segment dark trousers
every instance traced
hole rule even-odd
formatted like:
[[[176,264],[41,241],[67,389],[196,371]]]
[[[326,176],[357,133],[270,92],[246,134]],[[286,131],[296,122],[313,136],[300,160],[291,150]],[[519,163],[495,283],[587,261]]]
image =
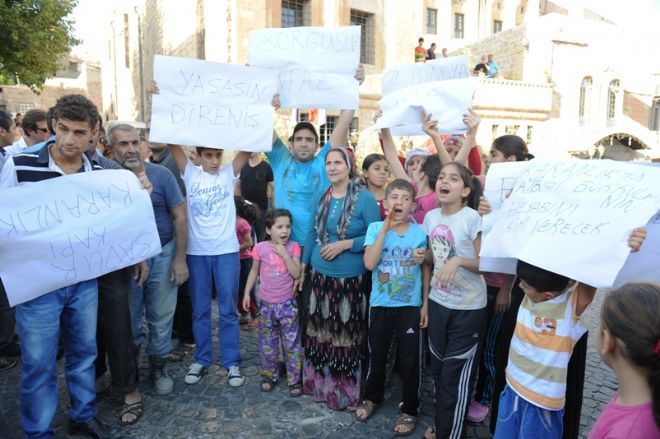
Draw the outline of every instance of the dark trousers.
[[[469,400],[471,396],[476,368],[477,353],[479,346],[479,339],[485,327],[487,313],[486,308],[475,310],[459,310],[449,309],[429,299],[429,346],[431,353],[431,371],[434,381],[436,400],[436,409],[435,418],[436,438],[460,438]]]
[[[503,314],[499,314],[495,312],[495,301],[500,288],[492,286],[487,286],[487,323],[485,335],[480,339],[479,360],[479,365],[475,393],[475,400],[485,406],[490,407],[492,401],[494,382],[496,371],[497,355],[499,348],[497,341],[500,328],[503,318]]]
[[[402,382],[402,411],[408,415],[418,416],[419,392],[421,376],[421,362],[420,307],[408,307],[371,307],[369,313],[368,342],[369,365],[366,381],[366,399],[379,404],[383,401],[386,370],[386,360],[393,335],[397,342],[396,352],[399,372]]]
[[[111,272],[98,278],[98,308],[97,335],[98,355],[95,363],[97,379],[106,371],[106,354],[111,374],[113,387],[121,394],[132,393],[136,388],[137,368],[135,350],[132,342],[131,321],[128,296],[131,286],[132,267],[127,267],[123,269]]]
[[[177,332],[178,336],[180,342],[188,344],[195,344],[193,333],[192,324],[192,306],[189,289],[188,280],[178,287],[177,300],[173,323],[173,330]]]
[[[249,312],[252,318],[257,317],[257,311],[254,285],[250,293],[251,299],[249,309],[244,309],[242,303],[244,290],[247,283],[247,279],[252,268],[253,262],[253,258],[240,258],[240,265],[239,286],[237,298],[237,306],[239,314],[243,315]]]
[[[7,295],[4,286],[0,279],[0,349],[14,342],[16,321],[15,316],[15,310],[9,306]]]
[[[588,332],[580,338],[575,346],[568,365],[567,374],[566,400],[564,410],[562,439],[577,439],[579,434],[584,382],[586,365],[587,346]],[[510,344],[515,329],[517,313],[524,296],[523,292],[519,286],[519,280],[516,280],[512,289],[511,298],[511,307],[504,315],[498,339],[495,382],[492,402],[490,422],[490,431],[494,434],[498,416],[500,395],[504,389],[506,382],[505,372],[507,364]]]

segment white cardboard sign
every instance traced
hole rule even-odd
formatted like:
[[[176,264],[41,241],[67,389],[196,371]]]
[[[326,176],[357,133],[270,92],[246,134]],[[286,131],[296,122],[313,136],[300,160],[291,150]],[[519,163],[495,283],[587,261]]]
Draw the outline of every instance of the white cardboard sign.
[[[481,257],[515,258],[600,288],[611,287],[630,254],[627,241],[632,229],[645,225],[660,207],[660,169],[632,164],[605,160],[595,161],[545,161],[536,159],[527,163],[517,179],[509,196],[494,215],[494,222],[482,244]]]
[[[75,174],[0,191],[0,205],[4,207],[0,213],[0,274],[11,306],[31,300],[49,292],[82,281],[95,278],[106,273],[135,264],[161,252],[160,242],[150,198],[134,174],[125,170],[106,170]]]
[[[467,63],[468,59],[466,55],[461,55],[433,60],[422,63],[416,63],[394,66],[387,69],[383,72],[382,81],[382,91],[384,97],[398,90],[411,86],[418,85],[423,83],[465,78],[469,77],[468,67]]]
[[[283,108],[316,108],[357,109],[359,104],[359,85],[354,77],[360,61],[360,26],[349,26],[345,27],[307,27],[258,29],[250,32],[248,55],[250,66],[271,68],[278,70],[280,100]]]
[[[159,94],[153,95],[150,134],[151,141],[157,142],[249,151],[270,151],[272,144],[272,133],[275,111],[271,103],[273,97],[277,92],[277,73],[272,70],[184,58],[156,55],[154,62],[154,76],[159,88]]]

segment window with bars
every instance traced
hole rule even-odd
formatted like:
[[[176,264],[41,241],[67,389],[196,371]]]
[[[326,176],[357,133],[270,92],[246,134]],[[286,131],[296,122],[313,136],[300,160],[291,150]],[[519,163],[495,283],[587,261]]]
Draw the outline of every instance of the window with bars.
[[[34,103],[19,103],[18,105],[17,112],[23,113],[23,114],[32,109],[36,108]]]
[[[297,117],[297,122],[309,122],[310,117],[309,112],[303,111],[299,111]]]
[[[326,123],[320,126],[320,142],[323,146],[329,139],[336,125],[338,120],[338,116],[326,116]]]
[[[651,113],[649,119],[649,130],[656,131],[660,130],[660,97],[656,97],[653,99],[653,103],[650,110]]]
[[[590,117],[590,108],[591,102],[592,86],[593,82],[591,77],[585,77],[582,81],[580,89],[579,104],[579,113],[580,123],[585,123],[589,121]]]
[[[130,51],[129,40],[130,42],[129,33],[129,19],[128,14],[124,14],[124,35],[125,67],[130,69]]]
[[[619,93],[620,85],[620,81],[616,79],[610,82],[608,89],[607,112],[607,117],[609,121],[613,121],[616,117],[617,98]]]
[[[360,59],[361,63],[373,65],[375,64],[375,42],[374,19],[374,15],[366,12],[351,9],[350,14],[350,25],[354,25],[361,26],[361,54]]]
[[[511,135],[517,135],[520,129],[520,125],[507,125],[505,128],[505,130],[506,134]]]
[[[494,34],[502,31],[502,27],[503,23],[501,20],[493,20],[493,24],[492,33]]]
[[[292,27],[307,26],[311,24],[309,9],[309,0],[282,0],[281,15],[281,27],[284,28]]]
[[[455,15],[454,13],[454,38],[460,39],[464,38],[464,14],[460,14],[456,13]]]
[[[532,143],[533,127],[532,125],[528,125],[527,127],[526,136],[526,141],[527,145],[530,145]]]
[[[426,13],[426,34],[437,34],[437,9],[427,8]]]
[[[499,125],[495,124],[493,124],[491,128],[492,139],[494,140],[495,138],[499,137],[498,135],[499,129]]]

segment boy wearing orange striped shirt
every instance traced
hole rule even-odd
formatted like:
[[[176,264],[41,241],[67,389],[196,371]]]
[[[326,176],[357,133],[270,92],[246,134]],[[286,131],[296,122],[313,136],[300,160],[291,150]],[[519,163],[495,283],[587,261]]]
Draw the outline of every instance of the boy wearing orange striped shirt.
[[[574,283],[568,278],[531,265],[523,261],[518,261],[517,274],[520,280],[520,286],[525,295],[518,312],[515,331],[511,342],[506,373],[507,384],[500,397],[499,410],[495,438],[528,438],[532,437],[561,438],[563,427],[563,410],[565,402],[567,368],[575,344],[588,331],[587,312],[597,289],[587,285]]]

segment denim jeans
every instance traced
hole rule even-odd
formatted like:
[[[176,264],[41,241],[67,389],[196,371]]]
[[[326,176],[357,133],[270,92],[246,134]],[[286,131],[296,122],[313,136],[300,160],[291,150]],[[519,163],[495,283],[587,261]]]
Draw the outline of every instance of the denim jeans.
[[[206,367],[212,363],[213,355],[213,349],[211,335],[211,298],[212,282],[216,287],[219,312],[219,333],[220,355],[223,367],[228,368],[235,365],[239,365],[241,361],[239,347],[239,322],[237,310],[237,294],[240,266],[238,252],[214,256],[205,256],[187,255],[187,262],[190,274],[189,278],[190,292],[193,309],[193,330],[196,344],[195,361]]]
[[[498,417],[495,432],[494,439],[509,439],[513,438],[526,439],[558,439],[562,438],[563,422],[563,409],[557,411],[544,409],[528,402],[507,385],[500,395]]]
[[[64,367],[66,380],[71,402],[70,419],[76,422],[87,422],[96,416],[95,399],[96,394],[94,362],[97,354],[96,347],[96,336],[98,300],[97,281],[93,279],[62,288],[16,306],[16,317],[21,346],[22,365],[20,391],[21,409],[20,420],[26,437],[52,437],[52,431],[49,427],[56,410],[58,397],[56,358],[61,330],[63,334],[66,356]]]
[[[146,349],[147,354],[151,357],[165,358],[169,357],[172,348],[171,337],[173,320],[177,299],[177,285],[171,280],[171,273],[175,252],[175,238],[162,246],[162,252],[148,260],[149,272],[148,278],[142,286],[138,286],[133,279],[130,301],[133,341],[134,346],[138,347],[145,341],[145,332],[143,322],[143,314],[146,318],[149,337]]]

